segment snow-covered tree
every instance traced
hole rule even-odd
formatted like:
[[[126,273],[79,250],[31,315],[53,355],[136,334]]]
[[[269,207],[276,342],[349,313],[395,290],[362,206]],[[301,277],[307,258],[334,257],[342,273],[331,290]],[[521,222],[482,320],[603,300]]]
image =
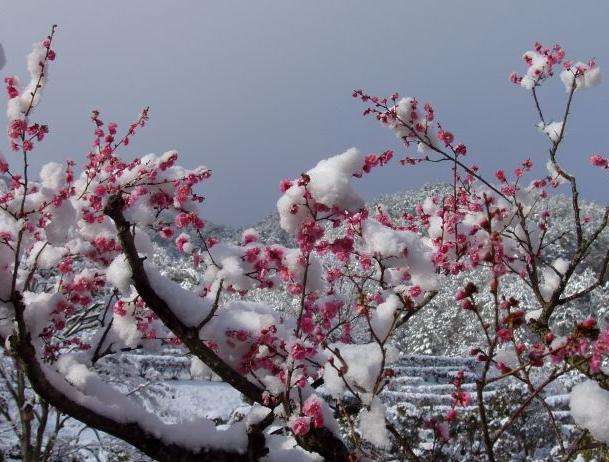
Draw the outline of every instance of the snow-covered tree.
[[[428,196],[396,217],[381,207],[367,208],[356,190],[356,179],[392,162],[393,151],[365,155],[353,148],[324,160],[295,179],[283,180],[277,207],[281,227],[295,244],[263,242],[256,231],[247,228],[238,243],[220,240],[204,232],[205,222],[200,216],[198,186],[212,174],[206,166],[188,170],[179,166],[176,150],[127,160],[120,156],[149,118],[146,108],[121,136],[117,123],[105,123],[99,111],[92,111],[93,145],[84,162],[48,163],[35,178],[27,165],[50,129],[33,121],[53,59],[53,31],[28,55],[29,82],[23,89],[17,77],[6,77],[11,158],[0,157],[0,340],[18,361],[35,392],[61,413],[125,441],[154,459],[171,461],[286,460],[378,460],[388,452],[401,459],[420,460],[428,453],[394,426],[379,395],[395,379],[396,339],[421,312],[433,317],[443,307],[431,304],[439,296],[449,297],[474,321],[480,341],[473,353],[479,363],[475,399],[462,386],[463,374],[456,374],[450,409],[420,422],[445,446],[452,444],[461,409],[474,399],[485,456],[492,462],[515,421],[555,381],[574,370],[590,378],[573,390],[573,416],[600,441],[609,441],[605,424],[609,379],[601,365],[609,348],[609,331],[593,317],[563,319],[568,309],[603,286],[609,259],[609,251],[603,248],[596,275],[586,277],[581,269],[606,233],[609,210],[597,221],[585,215],[576,179],[560,162],[559,153],[575,94],[600,82],[598,65],[565,61],[562,48],[537,46],[523,56],[528,66],[525,76],[512,75],[512,81],[531,92],[549,148],[548,176],[524,182],[532,173],[532,160],[524,160],[510,176],[500,169],[491,180],[466,161],[467,147],[439,122],[434,108],[413,98],[379,98],[357,90],[352,94],[370,106],[364,111],[398,134],[407,152],[403,165],[431,162],[450,166],[454,180],[446,191]],[[104,368],[103,359],[132,350],[154,351],[165,345],[180,347],[195,359],[197,372],[207,368],[253,403],[243,420],[219,426],[209,419],[172,423],[119,386],[125,367]],[[518,381],[525,387],[522,401],[497,429],[490,424],[484,392],[497,381]],[[163,274],[154,262],[152,236],[169,241],[194,269],[187,288]],[[560,121],[546,121],[537,93],[559,64],[568,98]],[[570,226],[556,224],[548,205],[548,192],[566,182],[571,190]],[[251,301],[247,293],[257,290],[282,291],[290,307]],[[574,245],[556,252],[563,231],[574,234]],[[593,166],[608,169],[609,161],[601,155],[591,156]],[[520,278],[527,290],[514,289],[513,279]],[[485,277],[468,280],[473,271]]]

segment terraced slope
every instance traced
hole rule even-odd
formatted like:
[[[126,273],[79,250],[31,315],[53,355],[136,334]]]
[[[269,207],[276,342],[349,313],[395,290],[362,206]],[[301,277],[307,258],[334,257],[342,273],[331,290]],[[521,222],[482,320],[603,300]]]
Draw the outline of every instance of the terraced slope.
[[[453,382],[459,371],[463,371],[462,389],[470,394],[472,400],[465,410],[476,411],[476,362],[467,358],[440,356],[416,355],[402,356],[399,362],[392,366],[397,375],[383,392],[381,397],[388,407],[390,414],[396,415],[398,411],[411,414],[419,413],[423,410],[441,414],[445,413],[451,406],[451,395],[455,389]],[[170,384],[181,387],[190,379],[190,360],[185,356],[162,355],[125,355],[124,359],[115,358],[109,361],[129,361],[133,368],[134,373],[143,377],[153,370]],[[569,411],[568,394],[564,391],[544,397],[546,402],[558,421],[570,427],[572,423]],[[483,395],[489,403],[501,388],[506,386],[504,381],[488,384]],[[187,387],[194,393],[196,393],[195,381]]]
[[[393,367],[396,373],[396,377],[383,392],[382,397],[388,408],[390,418],[397,419],[399,415],[444,415],[450,409],[452,401],[451,395],[455,390],[453,382],[459,371],[463,371],[462,390],[470,394],[471,402],[461,411],[477,413],[476,388],[476,364],[474,360],[456,357],[416,355],[405,356]],[[554,393],[550,392],[543,398],[547,407],[538,402],[532,404],[538,407],[543,420],[550,424],[550,416],[547,410],[551,410],[557,427],[561,427],[563,434],[570,434],[574,429],[569,409],[569,396],[565,388]],[[509,386],[513,389],[519,389],[526,393],[525,386],[514,381],[493,382],[486,386],[483,397],[486,404],[492,407],[494,398],[500,398],[503,387]],[[520,402],[514,401],[513,405],[518,406]]]

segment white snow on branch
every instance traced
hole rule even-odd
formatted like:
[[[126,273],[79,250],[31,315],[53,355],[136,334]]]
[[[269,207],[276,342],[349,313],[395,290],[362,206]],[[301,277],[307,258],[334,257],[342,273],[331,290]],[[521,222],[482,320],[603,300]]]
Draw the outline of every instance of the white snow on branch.
[[[433,263],[432,264],[433,249],[428,240],[415,232],[395,230],[372,219],[367,219],[362,226],[363,242],[361,251],[381,258],[385,267],[396,267],[408,269],[412,276],[412,282],[428,290],[436,290],[438,282]]]
[[[384,341],[389,334],[394,322],[396,316],[396,312],[401,305],[401,301],[397,295],[390,294],[385,301],[377,306],[372,315],[370,321],[373,331],[379,340]]]
[[[374,397],[369,409],[364,408],[359,415],[359,424],[358,429],[363,439],[369,442],[378,448],[387,449],[391,448],[391,443],[385,421],[386,417],[386,406],[382,403],[378,397]]]
[[[155,266],[147,261],[144,264],[145,271],[151,286],[159,297],[161,297],[169,306],[174,314],[179,318],[181,322],[188,326],[196,326],[207,316],[211,308],[213,301],[208,297],[201,297],[189,290],[184,289],[181,285],[173,281],[162,275]]]
[[[176,444],[187,447],[195,451],[205,448],[232,450],[239,452],[245,452],[247,445],[247,437],[244,423],[237,423],[225,429],[218,429],[211,420],[202,418],[170,424],[164,422],[112,386],[106,383],[93,371],[79,361],[76,355],[63,355],[57,362],[58,371],[54,371],[50,366],[44,366],[46,376],[55,386],[71,399],[79,404],[120,423],[136,423],[146,431],[169,444]]]
[[[602,79],[599,66],[595,64],[592,65],[581,62],[577,62],[568,69],[563,70],[560,74],[560,78],[564,85],[567,92],[570,92],[573,86],[574,80],[576,85],[575,91],[577,91],[591,88],[600,84]]]
[[[336,207],[343,210],[357,210],[365,204],[352,185],[353,174],[361,174],[364,163],[364,157],[356,148],[351,148],[343,153],[321,161],[312,169],[307,172],[310,182],[306,188],[317,203],[323,204],[329,208]],[[293,184],[285,192],[277,202],[277,208],[280,218],[280,225],[286,231],[292,234],[297,232],[301,223],[310,218],[311,214],[303,197],[306,187]]]
[[[570,406],[572,417],[577,424],[589,430],[592,435],[599,440],[605,443],[609,443],[609,392],[601,388],[598,383],[592,380],[588,380],[572,388],[570,396]]]
[[[538,125],[539,130],[547,135],[551,142],[555,143],[559,140],[561,132],[563,128],[563,122],[557,122],[555,121],[544,125],[541,121]]]
[[[333,358],[334,365],[341,371],[342,377],[336,369],[329,364],[324,367],[324,386],[329,391],[332,396],[337,397],[341,396],[346,392],[347,388],[345,381],[354,389],[362,394],[367,395],[372,392],[375,382],[380,372],[382,361],[382,352],[378,344],[373,342],[365,344],[354,344],[336,343],[331,345],[332,350],[338,350],[342,359],[341,361],[336,354]],[[387,352],[386,365],[397,359],[397,352],[392,348],[387,348]]]

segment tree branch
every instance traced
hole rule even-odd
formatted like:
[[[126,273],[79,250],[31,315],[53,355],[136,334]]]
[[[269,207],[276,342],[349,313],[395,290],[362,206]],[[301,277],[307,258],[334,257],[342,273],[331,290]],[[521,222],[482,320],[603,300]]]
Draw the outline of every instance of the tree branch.
[[[116,194],[108,199],[104,212],[108,216],[113,219],[117,229],[119,239],[124,253],[132,271],[132,281],[135,288],[146,304],[173,333],[182,341],[189,351],[201,360],[226,382],[253,401],[264,404],[262,396],[264,390],[248,380],[223,361],[213,350],[205,345],[199,337],[199,328],[186,326],[172,311],[167,302],[160,297],[151,286],[144,268],[143,261],[138,254],[131,231],[130,224],[123,215],[124,200],[120,194]],[[341,462],[347,462],[350,458],[349,451],[340,438],[325,428],[312,429],[306,436],[296,438],[299,445],[306,450],[319,453],[328,461]]]

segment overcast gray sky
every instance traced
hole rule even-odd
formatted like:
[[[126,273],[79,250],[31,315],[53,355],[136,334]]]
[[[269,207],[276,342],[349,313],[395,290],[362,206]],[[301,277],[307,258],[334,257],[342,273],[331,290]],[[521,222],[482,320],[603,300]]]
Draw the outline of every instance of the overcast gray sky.
[[[566,48],[569,57],[585,60],[594,56],[605,71],[607,83],[577,95],[568,139],[561,154],[568,166],[576,166],[588,198],[604,200],[607,189],[606,176],[586,165],[589,153],[609,151],[609,55],[608,38],[609,2],[605,1],[383,1],[154,1],[133,0],[118,2],[1,0],[0,5],[0,38],[8,61],[1,73],[25,76],[24,58],[34,40],[44,36],[53,22],[59,24],[56,46],[58,57],[37,119],[50,124],[51,135],[34,154],[36,167],[47,161],[67,158],[81,159],[90,144],[90,109],[101,109],[105,120],[125,124],[135,118],[142,106],[151,105],[151,122],[130,147],[134,155],[178,149],[186,166],[204,164],[214,169],[214,178],[205,186],[205,216],[212,221],[231,224],[249,224],[274,209],[280,178],[296,176],[320,159],[355,146],[368,153],[398,146],[391,132],[361,117],[362,106],[351,98],[351,89],[363,87],[376,94],[400,93],[434,103],[441,122],[468,145],[470,154],[489,173],[503,163],[509,167],[527,156],[539,161],[544,157],[545,139],[533,129],[534,113],[527,92],[513,88],[506,79],[510,71],[523,69],[520,56],[536,39],[548,44],[558,41]],[[403,168],[396,163],[362,180],[359,188],[366,198],[447,178],[447,173],[433,167]],[[557,81],[541,95],[564,97]],[[552,101],[545,111],[558,117],[559,106]],[[0,144],[8,156],[5,139]]]

